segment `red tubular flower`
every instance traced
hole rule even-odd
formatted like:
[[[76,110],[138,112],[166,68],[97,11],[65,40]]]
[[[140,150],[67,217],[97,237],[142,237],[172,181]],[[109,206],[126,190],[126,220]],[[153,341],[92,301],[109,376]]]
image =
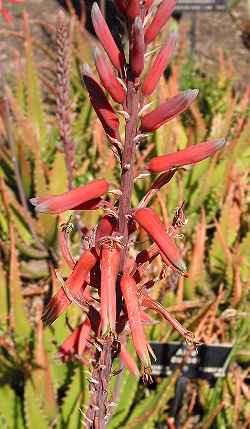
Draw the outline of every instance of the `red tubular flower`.
[[[144,38],[142,22],[141,18],[138,16],[135,20],[132,27],[132,37],[133,43],[130,60],[130,64],[131,70],[133,73],[135,77],[141,76],[140,75],[144,68],[144,51],[145,53],[144,44]]]
[[[144,80],[142,91],[144,96],[148,96],[152,94],[155,89],[158,82],[162,74],[166,68],[169,62],[174,50],[176,43],[176,35],[174,32],[171,36],[164,47],[156,57],[152,65],[150,65],[148,72]]]
[[[76,355],[81,356],[87,345],[91,329],[90,327],[90,323],[88,319],[87,319],[82,323],[67,337],[63,343],[59,348],[58,357],[64,362],[68,361]]]
[[[65,285],[69,290],[72,294],[76,294],[84,290],[87,285],[86,280],[89,273],[96,263],[97,261],[97,256],[94,251],[89,250],[84,251],[79,260],[76,264],[71,274],[65,284]],[[48,304],[42,317],[43,321],[48,325],[52,324],[68,307],[71,303],[70,299],[67,296],[62,286]]]
[[[115,101],[122,104],[126,96],[126,93],[124,88],[118,80],[115,75],[111,64],[107,61],[98,48],[95,48],[94,54],[95,62],[96,67],[101,81],[104,87]]]
[[[102,15],[97,3],[95,2],[93,5],[91,13],[92,18],[92,22],[97,36],[115,68],[118,70],[121,70],[125,62],[124,54],[120,51],[115,42],[106,22]]]
[[[46,213],[59,214],[64,212],[68,210],[76,210],[81,208],[85,209],[85,202],[87,208],[90,201],[92,202],[104,194],[108,191],[109,185],[106,180],[101,179],[99,180],[95,180],[85,185],[59,195],[40,197],[30,199],[30,202],[36,207],[36,211],[42,213]]]
[[[119,356],[120,356],[121,361],[123,362],[125,366],[132,375],[136,377],[139,377],[140,375],[138,368],[136,364],[136,363],[131,355],[127,350],[125,346],[121,342],[121,347]]]
[[[107,335],[111,333],[116,334],[116,283],[119,266],[120,258],[120,248],[114,243],[111,242],[107,243],[107,242],[102,245],[100,266],[101,272],[101,289],[100,293],[101,309],[101,327],[103,335]]]
[[[195,342],[195,338],[194,334],[183,327],[166,309],[158,302],[154,300],[146,294],[142,294],[141,299],[141,304],[145,307],[156,311],[171,324],[174,329],[180,333],[187,341],[191,342]]]
[[[144,6],[147,11],[151,6],[152,5],[154,0],[144,0]]]
[[[126,308],[128,316],[129,323],[131,331],[132,339],[136,352],[142,363],[143,367],[146,371],[150,370],[151,366],[150,357],[149,357],[147,341],[144,332],[141,319],[141,314],[138,301],[136,284],[133,278],[128,274],[124,274],[121,279],[120,285]]]
[[[173,266],[178,270],[182,272],[186,272],[186,266],[175,243],[171,237],[165,232],[165,229],[159,218],[152,208],[140,208],[135,211],[133,215],[134,218],[137,222],[151,237]]]
[[[82,77],[86,87],[89,94],[90,100],[95,111],[97,115],[101,122],[105,132],[113,138],[120,140],[119,131],[119,121],[101,86],[93,76],[91,76],[91,73],[87,65],[82,66]]]
[[[88,344],[88,340],[90,336],[91,328],[90,322],[89,319],[86,319],[82,324],[80,331],[77,347],[77,353],[80,357],[82,355]]]
[[[215,152],[223,147],[225,143],[224,138],[219,140],[211,141],[206,141],[202,143],[196,145],[192,145],[185,149],[172,153],[158,157],[152,158],[148,165],[148,170],[152,172],[157,173],[165,171],[178,167],[199,162],[210,156],[214,155]]]
[[[143,116],[141,122],[141,127],[142,131],[149,132],[155,131],[157,129],[162,125],[167,122],[176,117],[186,110],[194,100],[198,94],[198,90],[197,89],[193,90],[188,90],[177,95],[173,97],[167,101],[151,112]]]
[[[152,21],[147,27],[145,33],[145,43],[148,44],[152,42],[156,37],[167,22],[176,6],[176,0],[163,0],[158,9]]]
[[[138,0],[128,0],[127,6],[126,9],[126,13],[128,17],[132,20],[139,16],[140,14],[140,1]]]
[[[100,221],[98,225],[96,230],[95,241],[95,247],[97,252],[99,252],[101,246],[100,241],[104,238],[110,237],[115,228],[117,223],[114,217],[109,215],[105,215]]]

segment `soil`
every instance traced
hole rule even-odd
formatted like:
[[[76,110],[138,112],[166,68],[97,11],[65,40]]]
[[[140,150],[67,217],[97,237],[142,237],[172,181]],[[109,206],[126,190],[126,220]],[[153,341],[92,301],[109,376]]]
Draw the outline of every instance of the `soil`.
[[[179,24],[186,27],[191,30],[192,17],[194,13],[196,17],[196,41],[194,51],[195,55],[194,58],[202,67],[206,74],[212,75],[218,66],[219,49],[222,49],[226,57],[232,61],[238,85],[243,88],[250,82],[250,17],[247,7],[247,0],[240,0],[237,6],[234,7],[231,13],[227,12],[188,12],[183,13]],[[51,0],[26,0],[24,3],[31,19],[34,20],[40,19],[49,21],[54,26],[57,12],[63,1]],[[15,49],[20,49],[20,43],[16,38],[12,37],[6,38],[0,35],[0,65],[4,65],[9,71],[13,65],[13,54]],[[15,18],[12,30],[19,30],[22,26],[22,20],[20,13],[22,6],[10,6]],[[37,36],[49,39],[49,34],[44,34],[36,27],[35,31]],[[87,18],[89,18],[91,1],[87,0],[86,8],[87,12]],[[112,2],[108,0],[107,7],[108,11],[113,8]],[[111,12],[111,18],[108,12],[109,23],[116,24],[112,20],[112,9]],[[91,31],[91,27],[88,21],[88,27]],[[0,20],[0,29],[2,23]]]

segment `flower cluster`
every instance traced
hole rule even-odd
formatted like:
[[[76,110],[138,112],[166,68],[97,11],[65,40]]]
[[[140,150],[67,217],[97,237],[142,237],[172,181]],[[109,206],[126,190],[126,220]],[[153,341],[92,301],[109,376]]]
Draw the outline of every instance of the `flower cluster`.
[[[198,95],[197,89],[182,92],[167,100],[158,107],[149,111],[148,97],[152,95],[174,51],[177,36],[173,33],[149,65],[145,67],[145,55],[150,51],[150,46],[170,17],[175,5],[175,0],[163,0],[156,9],[150,0],[116,0],[117,7],[124,16],[127,24],[129,39],[128,55],[115,41],[96,2],[92,8],[92,21],[96,34],[103,49],[99,47],[94,50],[94,58],[99,81],[94,75],[88,64],[81,66],[81,76],[92,104],[121,167],[121,182],[116,203],[112,204],[107,196],[110,185],[105,179],[99,179],[60,195],[35,198],[30,201],[36,206],[37,212],[58,214],[68,210],[89,210],[104,209],[105,212],[97,224],[88,233],[88,244],[76,262],[70,252],[67,224],[58,234],[62,255],[72,271],[66,282],[61,279],[62,287],[53,297],[45,309],[43,319],[46,324],[52,324],[73,302],[80,306],[86,315],[86,319],[70,336],[62,346],[60,352],[66,360],[71,353],[78,354],[95,342],[98,350],[93,380],[92,409],[88,412],[87,421],[92,421],[100,410],[101,403],[97,377],[108,378],[103,363],[99,365],[99,374],[96,369],[107,343],[119,345],[116,351],[130,371],[136,375],[140,374],[137,367],[126,349],[126,338],[130,335],[141,364],[141,373],[145,379],[149,379],[151,365],[150,356],[152,352],[144,332],[144,323],[152,322],[146,311],[154,310],[164,318],[189,342],[196,343],[194,335],[188,331],[161,305],[150,297],[149,290],[158,279],[144,282],[144,274],[156,256],[160,255],[164,264],[180,275],[187,275],[187,269],[174,238],[185,223],[183,206],[180,207],[171,225],[166,229],[156,212],[148,206],[154,194],[170,181],[178,169],[199,162],[212,155],[224,145],[224,140],[206,141],[179,151],[151,159],[145,167],[147,174],[161,172],[137,207],[131,208],[131,198],[135,179],[133,169],[135,154],[140,142],[157,129],[186,110]],[[155,244],[140,252],[134,259],[129,251],[135,231],[142,228]],[[121,114],[125,121],[125,134],[120,131]]]

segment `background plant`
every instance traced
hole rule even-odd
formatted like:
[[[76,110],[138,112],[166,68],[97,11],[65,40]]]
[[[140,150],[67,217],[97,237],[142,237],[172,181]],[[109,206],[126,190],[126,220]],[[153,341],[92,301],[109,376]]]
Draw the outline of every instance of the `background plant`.
[[[172,190],[161,191],[154,204],[162,210],[164,215],[172,217],[185,188],[188,223],[185,230],[186,261],[196,260],[193,255],[198,255],[206,269],[193,266],[193,287],[188,286],[192,279],[179,283],[170,279],[161,281],[153,293],[172,311],[177,312],[178,319],[187,318],[186,326],[193,329],[199,325],[201,336],[208,332],[207,341],[228,340],[236,341],[231,368],[227,379],[210,389],[206,382],[191,385],[185,400],[188,405],[194,391],[202,392],[202,407],[204,414],[200,424],[209,427],[213,419],[227,427],[234,422],[246,422],[249,416],[245,398],[248,393],[244,380],[246,373],[238,363],[248,359],[248,317],[246,313],[248,298],[249,263],[247,258],[249,210],[248,192],[249,180],[247,169],[249,162],[247,139],[249,124],[247,109],[249,93],[239,97],[225,81],[230,80],[222,59],[217,81],[213,85],[215,95],[218,87],[220,95],[214,102],[214,112],[203,118],[208,101],[202,99],[182,121],[176,120],[174,125],[157,131],[157,146],[142,147],[138,162],[143,165],[145,157],[150,149],[158,154],[165,153],[167,139],[170,151],[175,151],[177,135],[180,148],[185,147],[187,140],[197,142],[207,135],[214,137],[226,136],[234,151],[229,150],[218,162],[208,162],[210,168],[200,165],[182,178],[175,179],[168,185]],[[10,136],[7,137],[6,113],[2,111],[1,134],[5,143],[1,145],[1,169],[3,178],[1,190],[1,244],[3,265],[1,283],[8,288],[2,287],[2,362],[3,398],[8,396],[10,407],[1,408],[3,424],[8,427],[36,427],[38,420],[45,427],[52,423],[56,425],[78,427],[81,417],[78,410],[79,404],[87,401],[87,380],[83,396],[84,374],[76,363],[61,365],[54,361],[55,352],[69,332],[64,318],[55,322],[52,330],[38,331],[41,309],[39,297],[47,292],[50,255],[60,263],[60,271],[66,274],[67,270],[58,256],[56,240],[56,225],[52,228],[53,218],[49,218],[50,231],[46,225],[46,214],[38,220],[31,218],[35,233],[43,244],[37,247],[38,240],[32,237],[28,213],[21,204],[15,174]],[[26,197],[34,196],[34,190],[45,181],[51,192],[59,193],[67,190],[66,173],[63,154],[55,144],[58,134],[57,123],[53,113],[53,85],[48,95],[46,77],[53,69],[40,64],[35,66],[32,53],[37,42],[29,39],[28,15],[25,15],[26,61],[24,69],[17,60],[17,78],[6,90],[6,96],[11,109],[10,119],[15,151],[17,151],[22,181],[25,185]],[[93,178],[91,171],[103,173],[114,158],[101,142],[102,132],[90,110],[82,91],[76,65],[80,50],[86,52],[82,33],[78,32],[76,24],[71,74],[73,101],[73,111],[82,113],[75,116],[73,132],[77,154],[74,183],[80,184]],[[155,391],[142,390],[134,378],[131,391],[131,376],[124,374],[119,408],[113,418],[115,427],[148,424],[143,419],[146,408],[151,416],[149,428],[160,419],[164,425],[169,402],[174,393],[174,377],[171,390],[159,403],[158,399],[168,382]],[[162,80],[159,96],[175,92],[179,85],[198,87],[207,81],[203,78],[197,83],[196,72],[191,72],[196,84],[187,85],[181,78],[182,59],[177,55],[168,83]],[[176,338],[174,333],[160,322],[149,331],[152,339]],[[40,388],[35,389],[30,380],[35,380],[39,371],[53,400],[46,404]],[[135,207],[148,185],[146,180],[138,182],[134,201]],[[79,316],[78,309],[72,307],[68,319],[74,327]],[[40,130],[45,130],[45,150],[37,143]],[[183,419],[192,423],[192,411],[183,408]],[[96,214],[82,217],[86,225],[94,224]],[[33,331],[26,322],[24,304],[29,311]],[[79,245],[73,233],[73,253],[77,255]],[[195,242],[201,230],[206,247],[199,240],[199,249]],[[66,180],[58,182],[58,164]],[[227,292],[216,297],[219,284]],[[103,156],[98,165],[94,158],[99,151]],[[219,233],[228,229],[229,218],[232,235]],[[118,174],[110,169],[111,179],[114,183]],[[199,216],[203,206],[206,221]],[[220,408],[222,397],[226,399],[226,406]],[[122,399],[129,394],[130,399],[125,403]],[[86,124],[93,124],[86,134]],[[131,405],[135,394],[137,406]],[[85,158],[84,168],[78,167]],[[238,177],[235,185],[234,170]],[[36,195],[42,194],[42,190],[37,190]],[[44,371],[52,377],[44,377]],[[40,86],[44,90],[40,97]],[[231,313],[224,311],[232,307]],[[206,301],[207,308],[201,308]],[[156,402],[160,408],[153,407]]]

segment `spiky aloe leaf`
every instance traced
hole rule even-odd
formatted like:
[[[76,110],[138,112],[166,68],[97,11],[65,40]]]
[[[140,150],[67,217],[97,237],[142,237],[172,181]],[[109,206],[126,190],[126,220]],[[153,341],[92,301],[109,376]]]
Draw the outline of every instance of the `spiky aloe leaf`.
[[[44,118],[44,109],[38,76],[36,66],[34,62],[33,55],[33,51],[32,40],[30,32],[29,22],[29,18],[28,14],[24,11],[24,23],[25,45],[25,64],[26,68],[27,98],[27,113],[28,117],[33,125],[34,130],[37,137],[41,145],[42,151],[45,149],[46,137],[46,126]]]
[[[161,414],[166,405],[170,399],[174,394],[175,383],[178,377],[178,373],[176,373],[170,377],[172,378],[167,378],[159,384],[155,391],[147,397],[139,402],[132,411],[131,415],[126,423],[123,427],[125,429],[152,429],[155,423]]]
[[[242,262],[240,267],[240,271],[242,276],[242,280],[246,281],[249,280],[250,268],[249,256],[250,242],[250,232],[248,232],[242,240],[240,246],[239,252],[241,259]]]
[[[28,152],[23,144],[20,143],[18,146],[18,155],[19,167],[21,178],[26,196],[29,198],[33,195],[31,195],[32,189],[32,168],[30,160],[28,158]]]
[[[39,398],[30,379],[28,379],[25,384],[24,399],[25,422],[26,422],[27,429],[50,429],[47,421],[42,410],[39,402]]]
[[[120,428],[122,424],[129,414],[128,414],[133,402],[138,386],[139,380],[135,376],[130,374],[127,369],[125,369],[122,378],[121,387],[119,397],[118,406],[115,408],[113,417],[108,425],[108,429],[116,429]],[[129,349],[129,353],[130,351],[133,356],[136,360],[136,355],[134,351],[132,353],[132,348],[130,343]]]
[[[10,318],[13,324],[14,329],[17,334],[23,337],[28,337],[30,333],[31,328],[26,315],[25,310],[24,302],[22,294],[22,289],[18,262],[16,248],[16,243],[14,229],[12,223],[10,226],[10,240],[11,244],[10,253],[9,281],[10,301]]]
[[[41,196],[48,195],[48,190],[45,177],[45,172],[40,150],[39,149],[34,153],[35,161],[34,172],[35,194],[37,196]],[[51,245],[51,244],[55,238],[56,234],[56,229],[57,221],[56,217],[46,214],[39,214],[39,231],[44,238],[46,244]]]
[[[57,151],[55,155],[55,160],[54,160],[52,168],[49,174],[49,194],[60,194],[67,191],[68,190],[67,173],[64,154],[58,151]]]
[[[60,387],[65,385],[67,380],[69,369],[67,366],[55,358],[58,351],[59,346],[63,341],[63,339],[67,337],[68,331],[65,326],[65,320],[63,317],[63,323],[61,325],[63,332],[61,340],[59,341],[57,340],[58,334],[55,339],[54,331],[54,324],[52,327],[45,329],[44,334],[44,345],[46,352],[48,355],[48,360],[49,360],[48,364],[50,368],[54,392]],[[58,331],[60,328],[58,325]],[[60,318],[57,320],[61,320]],[[56,343],[55,341],[56,338]]]
[[[87,403],[88,397],[88,383],[86,379],[84,368],[83,366],[78,366],[80,367],[76,368],[73,375],[61,408],[61,420],[56,429],[63,427],[67,427],[69,429],[80,429],[82,417],[79,408],[82,408]]]
[[[7,274],[4,269],[3,266],[2,262],[0,260],[0,323],[5,322],[7,321],[8,309],[8,298],[7,279]]]
[[[33,373],[34,387],[38,395],[40,395],[40,399],[46,414],[51,420],[56,417],[57,412],[57,408],[55,390],[53,383],[49,358],[49,355],[45,348],[44,331],[41,319],[37,324],[36,329],[36,339],[34,355],[35,367]]]
[[[9,385],[6,384],[1,386],[0,391],[0,415],[3,421],[3,429],[25,429],[22,413],[21,404],[21,400],[14,392]]]
[[[33,239],[32,235],[29,229],[29,227],[20,212],[19,213],[16,209],[12,208],[12,218],[16,229],[19,235],[24,242],[29,245],[32,243]]]

